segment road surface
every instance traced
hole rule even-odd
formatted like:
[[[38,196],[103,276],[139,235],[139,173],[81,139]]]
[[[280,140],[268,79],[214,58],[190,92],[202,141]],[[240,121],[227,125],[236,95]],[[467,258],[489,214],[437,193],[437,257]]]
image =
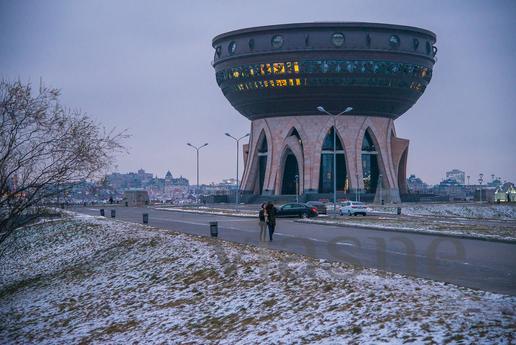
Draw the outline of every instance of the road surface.
[[[267,246],[272,249],[283,250],[332,261],[339,261],[372,268],[420,277],[493,292],[516,295],[516,244],[421,234],[393,232],[361,228],[298,223],[291,219],[279,219],[273,242],[259,243],[259,231],[256,219],[239,217],[198,214],[143,208],[116,207],[116,219],[142,224],[142,216],[144,212],[149,214],[149,225],[186,233],[209,236],[209,222],[217,220],[220,239],[241,243]],[[81,207],[73,210],[92,215],[100,215],[99,208]],[[111,208],[105,207],[105,214],[109,217]]]

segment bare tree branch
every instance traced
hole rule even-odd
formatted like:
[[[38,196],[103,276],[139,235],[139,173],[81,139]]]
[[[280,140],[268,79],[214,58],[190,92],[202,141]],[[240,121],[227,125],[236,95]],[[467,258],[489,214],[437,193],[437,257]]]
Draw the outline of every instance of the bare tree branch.
[[[38,93],[34,93],[30,83],[24,84],[19,81],[13,82],[2,80],[0,84],[0,245],[18,228],[31,220],[34,213],[45,202],[51,200],[75,183],[100,176],[110,165],[116,154],[125,150],[121,143],[129,136],[125,131],[117,132],[113,129],[108,131],[100,126],[79,110],[71,110],[64,107],[59,103],[59,90],[41,86]]]

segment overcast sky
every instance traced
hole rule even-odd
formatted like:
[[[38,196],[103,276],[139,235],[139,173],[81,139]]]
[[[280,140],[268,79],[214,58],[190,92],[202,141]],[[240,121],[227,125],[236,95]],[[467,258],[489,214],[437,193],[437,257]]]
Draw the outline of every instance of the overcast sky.
[[[252,26],[298,22],[329,21],[366,21],[418,26],[436,32],[438,53],[432,81],[418,102],[396,122],[398,136],[409,139],[408,174],[415,174],[430,183],[438,183],[448,169],[459,168],[476,180],[480,172],[516,182],[516,1],[416,1],[412,0],[304,1],[197,1],[193,0],[155,1],[48,1],[0,0],[0,77],[38,83],[40,78],[48,85],[62,89],[63,104],[84,111],[107,127],[127,128],[133,136],[127,141],[131,154],[118,157],[119,172],[134,171],[141,167],[161,176],[170,169],[174,176],[183,175],[195,183],[195,152],[185,144],[210,143],[201,153],[201,183],[207,183],[235,176],[235,144],[223,134],[227,131],[236,136],[249,132],[250,122],[233,109],[218,88],[210,62],[213,56],[212,37],[227,31]]]

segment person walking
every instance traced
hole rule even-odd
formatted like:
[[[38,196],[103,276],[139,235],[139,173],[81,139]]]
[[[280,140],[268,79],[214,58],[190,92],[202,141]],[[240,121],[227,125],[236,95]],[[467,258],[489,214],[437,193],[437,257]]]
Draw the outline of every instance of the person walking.
[[[267,225],[266,221],[267,215],[266,208],[265,210],[266,205],[264,202],[261,206],[259,213],[259,219],[260,237],[260,241],[265,242],[266,240]]]
[[[273,234],[275,230],[276,224],[276,209],[273,204],[270,201],[265,208],[267,214],[266,219],[267,224],[269,232],[269,239],[272,243],[273,238]]]

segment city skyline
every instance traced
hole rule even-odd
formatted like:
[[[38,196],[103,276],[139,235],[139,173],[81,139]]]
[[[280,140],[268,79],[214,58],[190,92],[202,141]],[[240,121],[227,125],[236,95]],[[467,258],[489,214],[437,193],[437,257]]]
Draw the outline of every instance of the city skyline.
[[[410,139],[407,175],[414,174],[430,184],[439,183],[450,169],[458,168],[470,176],[472,184],[482,172],[486,181],[493,174],[512,181],[516,180],[516,162],[511,135],[516,123],[510,111],[516,107],[516,100],[511,95],[512,86],[516,80],[516,70],[511,60],[516,48],[512,19],[516,13],[516,3],[508,1],[483,2],[475,1],[466,3],[423,1],[414,4],[409,1],[382,2],[378,1],[347,2],[325,1],[316,3],[287,1],[244,4],[233,2],[218,4],[194,2],[187,5],[157,1],[150,6],[134,2],[94,2],[82,3],[21,1],[16,3],[3,1],[0,5],[0,39],[3,49],[0,53],[1,77],[39,83],[40,77],[45,84],[62,89],[63,103],[68,107],[81,109],[106,127],[127,128],[132,136],[127,142],[131,154],[119,157],[117,163],[119,172],[137,171],[141,167],[162,177],[170,167],[191,181],[196,181],[195,152],[185,144],[210,144],[201,151],[200,182],[206,184],[235,176],[235,143],[224,136],[225,131],[239,137],[249,131],[249,121],[239,115],[224,98],[218,88],[210,62],[213,58],[212,38],[221,32],[257,25],[319,21],[365,21],[419,26],[436,32],[438,52],[432,82],[421,99],[396,122],[398,135]],[[273,8],[266,16],[244,15],[262,13],[265,8]]]

